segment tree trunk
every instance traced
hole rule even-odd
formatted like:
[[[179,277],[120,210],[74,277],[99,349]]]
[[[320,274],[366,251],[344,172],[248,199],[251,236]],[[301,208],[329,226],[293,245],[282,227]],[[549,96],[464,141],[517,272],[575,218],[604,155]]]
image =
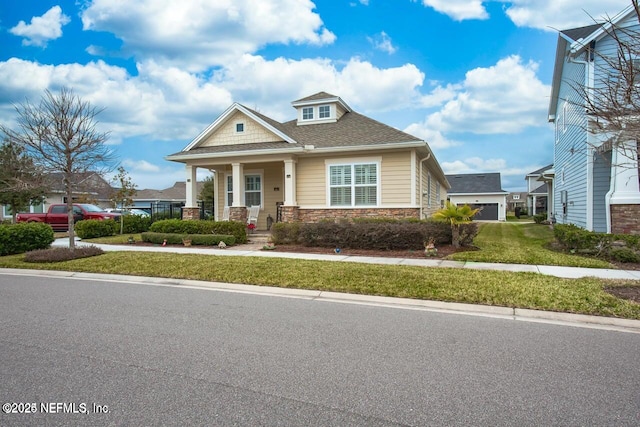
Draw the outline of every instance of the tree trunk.
[[[74,218],[73,211],[72,189],[71,186],[70,178],[65,172],[65,177],[64,179],[67,201],[66,201],[68,217],[68,226],[69,244],[69,248],[73,251],[75,248]]]
[[[452,245],[455,249],[460,247],[459,236],[459,225],[457,224],[452,224],[451,228],[452,234]]]

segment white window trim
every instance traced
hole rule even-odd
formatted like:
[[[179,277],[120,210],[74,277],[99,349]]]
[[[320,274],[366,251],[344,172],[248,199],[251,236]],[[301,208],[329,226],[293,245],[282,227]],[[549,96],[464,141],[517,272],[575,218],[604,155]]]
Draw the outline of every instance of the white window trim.
[[[334,159],[329,159],[325,160],[326,200],[326,206],[329,208],[374,208],[381,207],[382,203],[381,195],[382,191],[381,173],[382,157],[369,157],[367,158],[356,158]],[[376,164],[376,205],[355,205],[355,198],[352,192],[352,197],[351,206],[331,206],[330,166],[351,166],[351,167],[362,164]],[[352,189],[355,187],[354,180],[351,185]]]
[[[304,121],[311,121],[316,120],[315,117],[315,108],[311,106],[312,107],[302,107],[301,112],[301,119]],[[309,118],[305,118],[305,110],[310,110],[311,112],[311,117]]]
[[[332,117],[332,109],[330,104],[325,104],[327,105],[319,105],[318,108],[318,120],[324,120],[331,119]],[[322,107],[327,107],[329,110],[329,115],[326,117],[321,117],[321,108],[324,108]]]
[[[234,130],[235,134],[244,134],[246,131],[246,126],[245,122],[241,121],[239,121],[234,124]],[[238,125],[242,125],[243,129],[242,131],[238,131]]]
[[[256,170],[244,170],[243,177],[243,187],[246,182],[245,180],[246,176],[260,176],[261,187],[260,204],[260,209],[264,209],[265,184],[264,179],[264,169],[258,169]],[[232,206],[228,204],[229,194],[233,195],[233,192],[228,190],[228,179],[231,178],[232,180],[232,173],[230,172],[225,174],[224,185],[225,185],[224,198],[224,207]],[[246,204],[246,199],[241,201]]]

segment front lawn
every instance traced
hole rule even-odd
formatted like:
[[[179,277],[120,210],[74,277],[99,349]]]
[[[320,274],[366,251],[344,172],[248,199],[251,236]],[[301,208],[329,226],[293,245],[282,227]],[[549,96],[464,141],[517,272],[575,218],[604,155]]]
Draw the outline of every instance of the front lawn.
[[[531,273],[516,273],[496,271],[365,264],[344,262],[293,260],[289,259],[139,252],[109,252],[99,256],[49,264],[35,264],[23,262],[24,255],[0,257],[0,268],[27,268],[189,279],[319,290],[479,304],[640,319],[640,305],[613,296],[604,291],[604,287],[615,283],[594,278],[578,279],[563,279]],[[640,281],[619,282],[615,285],[640,286]]]
[[[548,249],[547,245],[554,241],[553,231],[549,226],[531,223],[484,223],[480,225],[479,233],[474,240],[474,244],[480,250],[457,253],[447,257],[452,260],[497,263],[544,265],[601,268],[615,268],[614,266],[603,260],[558,252]]]

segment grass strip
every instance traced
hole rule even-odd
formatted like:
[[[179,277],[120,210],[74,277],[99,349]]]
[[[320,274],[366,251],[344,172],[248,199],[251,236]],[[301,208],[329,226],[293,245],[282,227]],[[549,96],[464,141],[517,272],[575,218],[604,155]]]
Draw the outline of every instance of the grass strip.
[[[547,249],[547,245],[555,240],[551,229],[547,226],[538,224],[500,223],[483,223],[473,243],[481,250],[456,253],[447,258],[462,261],[520,264],[547,265],[598,268],[615,268],[612,264],[603,260],[558,252]]]
[[[34,264],[24,262],[24,255],[0,257],[0,268],[24,268],[188,279],[352,293],[524,308],[636,319],[640,319],[640,305],[613,296],[603,290],[610,282],[593,278],[577,279],[563,279],[531,273],[384,265],[377,265],[342,262],[297,260],[272,258],[137,252],[109,252],[99,256],[51,264]],[[640,286],[640,281],[627,281],[627,285]]]

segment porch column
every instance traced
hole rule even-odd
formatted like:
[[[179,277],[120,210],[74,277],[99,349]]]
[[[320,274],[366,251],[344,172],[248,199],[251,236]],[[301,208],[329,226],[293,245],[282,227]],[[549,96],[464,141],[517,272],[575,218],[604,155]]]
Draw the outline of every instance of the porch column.
[[[285,183],[284,206],[297,206],[296,193],[296,161],[292,159],[287,159],[289,160],[284,160],[284,171],[285,175],[284,179]]]
[[[239,163],[232,163],[232,184],[233,198],[232,207],[244,207],[244,181],[243,164]]]
[[[189,165],[186,165],[186,200],[185,207],[190,208],[198,207],[197,202],[197,167]]]

